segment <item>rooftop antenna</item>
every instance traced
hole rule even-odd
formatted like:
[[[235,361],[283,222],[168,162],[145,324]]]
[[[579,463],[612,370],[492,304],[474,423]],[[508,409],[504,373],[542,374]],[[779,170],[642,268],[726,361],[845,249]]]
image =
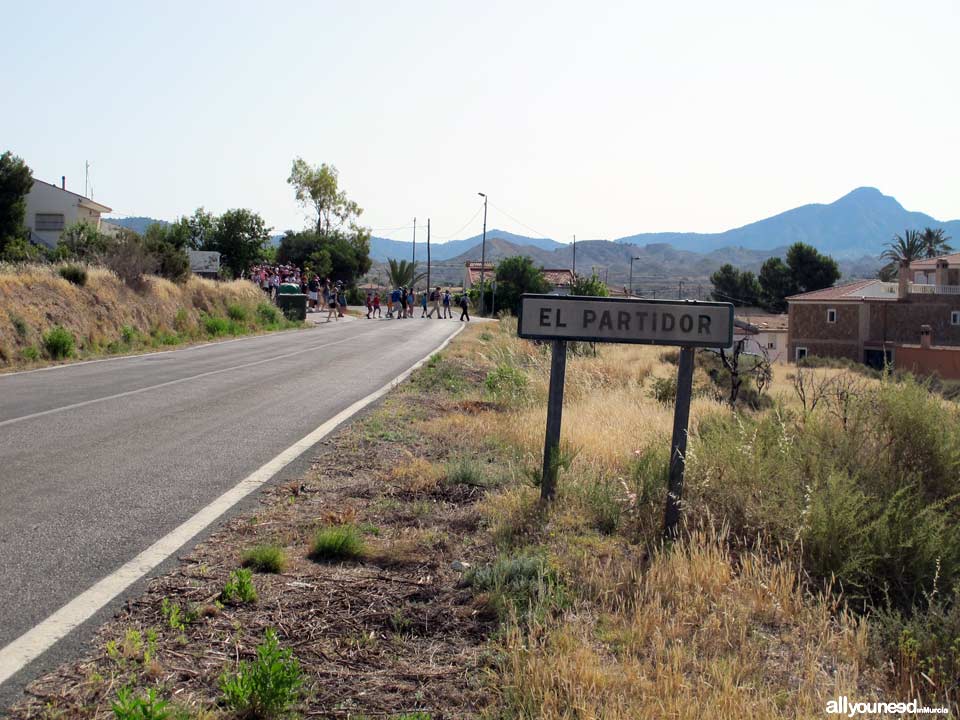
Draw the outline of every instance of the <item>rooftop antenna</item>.
[[[84,196],[89,198],[89,173],[90,165],[89,161],[85,161],[85,188]]]

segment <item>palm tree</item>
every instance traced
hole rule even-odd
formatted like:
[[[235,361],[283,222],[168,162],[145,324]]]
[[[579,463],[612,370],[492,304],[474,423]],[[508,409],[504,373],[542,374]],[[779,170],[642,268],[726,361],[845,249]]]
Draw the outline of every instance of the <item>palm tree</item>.
[[[925,246],[920,234],[914,230],[906,230],[903,235],[895,235],[885,251],[881,255],[881,259],[889,260],[901,267],[907,268],[913,262],[924,257]]]
[[[388,258],[388,279],[391,287],[403,287],[410,288],[414,286],[425,277],[425,272],[417,273],[414,263],[403,260],[398,261],[392,258]]]
[[[954,249],[947,243],[951,238],[945,235],[944,229],[933,229],[928,227],[919,235],[924,247],[925,257],[932,258],[951,253]]]

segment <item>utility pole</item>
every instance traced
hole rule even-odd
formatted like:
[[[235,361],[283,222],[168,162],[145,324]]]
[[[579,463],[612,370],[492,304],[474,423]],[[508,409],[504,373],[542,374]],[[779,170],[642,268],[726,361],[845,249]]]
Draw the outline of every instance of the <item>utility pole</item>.
[[[683,287],[683,280],[679,281],[678,290],[678,299],[682,299]]]
[[[573,238],[573,251],[572,272],[575,279],[576,275],[576,236],[574,233]]]
[[[427,281],[426,292],[429,294],[431,287],[431,248],[430,244],[431,232],[430,218],[428,218],[427,231],[428,231],[427,238]]]
[[[90,165],[89,161],[85,161],[85,179],[84,196],[89,198],[89,171]]]
[[[487,217],[487,195],[481,192],[477,193],[484,198],[484,216],[483,223],[482,246],[480,284],[481,288],[480,295],[480,315],[484,316],[485,296],[485,240]],[[466,292],[466,288],[463,290]]]
[[[414,217],[413,222],[413,234],[412,257],[412,261],[414,269],[414,276],[415,278],[416,255],[416,217]]]

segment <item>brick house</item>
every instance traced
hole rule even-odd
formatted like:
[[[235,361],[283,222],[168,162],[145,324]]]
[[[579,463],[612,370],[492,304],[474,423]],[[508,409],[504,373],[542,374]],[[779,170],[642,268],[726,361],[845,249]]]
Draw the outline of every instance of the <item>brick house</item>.
[[[809,355],[847,358],[876,367],[892,362],[897,367],[897,348],[902,346],[913,359],[913,368],[923,373],[923,364],[917,365],[914,354],[907,350],[921,346],[921,327],[928,327],[922,346],[929,349],[934,345],[940,349],[960,347],[960,253],[917,262],[902,270],[896,284],[877,280],[860,280],[825,289],[788,297],[788,351],[791,362]]]

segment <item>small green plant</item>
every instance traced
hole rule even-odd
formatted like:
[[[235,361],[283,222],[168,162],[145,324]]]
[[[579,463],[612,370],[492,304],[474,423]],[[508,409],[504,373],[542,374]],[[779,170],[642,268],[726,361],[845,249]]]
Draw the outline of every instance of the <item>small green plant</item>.
[[[413,712],[411,713],[406,713],[399,715],[392,716],[391,720],[432,720],[432,716],[430,713],[422,712]]]
[[[73,264],[69,264],[58,269],[59,275],[69,282],[80,287],[86,286],[87,281],[87,270],[81,266]]]
[[[230,327],[228,320],[224,318],[208,315],[202,315],[202,321],[205,332],[209,335],[215,337],[228,334]]]
[[[186,308],[180,308],[176,314],[173,322],[173,326],[177,332],[184,334],[188,332],[191,326],[189,315]]]
[[[36,346],[31,345],[26,347],[22,349],[21,354],[22,358],[27,361],[38,361],[40,358],[40,352]]]
[[[448,484],[455,485],[464,485],[480,487],[486,485],[484,474],[480,463],[470,457],[460,456],[446,465],[446,479]]]
[[[485,380],[486,391],[497,400],[505,402],[522,400],[526,398],[528,381],[526,375],[512,365],[500,364],[488,374]]]
[[[566,592],[556,572],[542,557],[535,555],[520,555],[511,557],[502,557],[492,564],[469,570],[464,577],[465,582],[476,590],[487,593],[490,606],[502,620],[514,612],[524,615],[530,613],[537,617],[542,617],[552,610],[563,608],[567,603]]]
[[[121,338],[124,344],[128,345],[132,345],[140,338],[140,334],[137,329],[128,325],[121,326]]]
[[[274,544],[261,544],[247,550],[242,556],[242,566],[262,573],[282,573],[286,567],[287,559],[283,548]]]
[[[229,579],[225,584],[220,596],[220,600],[226,604],[236,604],[255,603],[257,600],[257,593],[252,580],[252,572],[248,569],[239,569],[232,572]]]
[[[112,702],[111,706],[116,720],[167,720],[173,715],[168,702],[158,697],[154,689],[150,688],[145,696],[137,696],[131,688],[125,687],[117,690],[117,700]]]
[[[425,391],[443,391],[453,395],[463,392],[467,384],[463,369],[458,363],[446,359],[438,353],[430,357],[425,365],[412,376],[411,381],[418,389]]]
[[[299,664],[289,649],[280,649],[275,630],[267,629],[264,642],[257,647],[257,659],[251,663],[243,661],[235,674],[221,674],[218,685],[223,695],[223,702],[228,708],[242,717],[255,718],[269,718],[284,714],[297,699],[302,683],[302,675]]]
[[[242,322],[246,321],[248,317],[248,313],[246,309],[240,305],[235,303],[232,303],[227,305],[227,315],[229,319],[238,322]]]
[[[27,338],[28,332],[28,327],[25,321],[20,317],[11,313],[9,316],[12,326],[17,334],[22,340]]]
[[[364,552],[364,541],[358,528],[352,524],[342,524],[344,525],[331,526],[320,528],[315,535],[311,547],[310,558],[316,561],[330,561],[354,559],[362,556]]]
[[[53,359],[63,359],[71,357],[74,354],[75,342],[74,336],[67,330],[61,326],[56,326],[43,336],[43,342],[44,348],[49,356]]]
[[[280,323],[282,319],[281,314],[275,306],[269,303],[262,302],[257,305],[256,312],[257,320],[261,325],[268,326],[276,325]]]
[[[168,625],[171,629],[181,631],[185,630],[186,626],[196,620],[197,615],[195,611],[190,610],[184,611],[182,607],[176,603],[171,603],[167,598],[163,598],[161,605],[161,613]]]

